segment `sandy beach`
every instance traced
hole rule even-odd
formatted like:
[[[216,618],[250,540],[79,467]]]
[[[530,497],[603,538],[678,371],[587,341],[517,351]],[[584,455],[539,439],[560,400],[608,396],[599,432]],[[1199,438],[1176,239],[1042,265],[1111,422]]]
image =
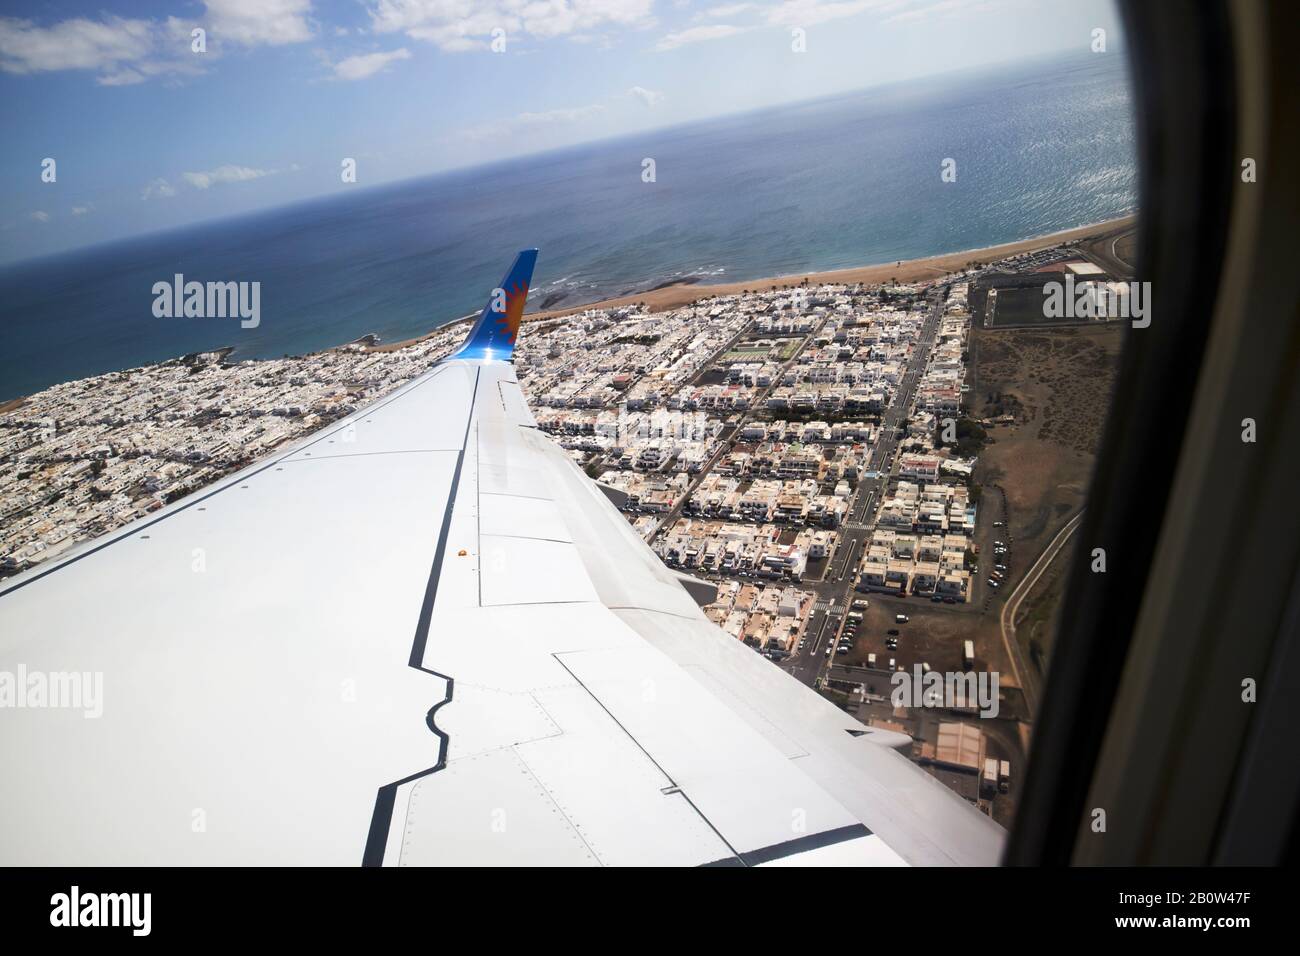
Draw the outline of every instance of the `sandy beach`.
[[[590,309],[611,308],[642,303],[652,312],[672,309],[709,297],[752,291],[765,291],[798,284],[851,283],[876,284],[889,281],[912,282],[936,278],[961,269],[972,263],[984,263],[1023,253],[1037,251],[1068,242],[1076,242],[1130,229],[1137,222],[1134,215],[1095,224],[980,249],[955,252],[925,258],[822,272],[804,273],[720,284],[677,283],[641,293],[525,314],[524,323],[553,319]],[[419,341],[431,333],[421,337],[377,346],[376,351],[396,350]]]

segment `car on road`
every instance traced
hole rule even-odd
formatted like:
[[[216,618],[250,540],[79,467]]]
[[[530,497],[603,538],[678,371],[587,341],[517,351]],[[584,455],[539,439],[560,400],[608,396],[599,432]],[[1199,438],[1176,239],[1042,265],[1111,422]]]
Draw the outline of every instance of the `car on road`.
[[[908,615],[904,614],[895,614],[895,623],[907,623],[910,619]]]
[[[900,630],[896,628],[892,628],[887,630],[887,635],[892,636],[896,636],[900,634]]]

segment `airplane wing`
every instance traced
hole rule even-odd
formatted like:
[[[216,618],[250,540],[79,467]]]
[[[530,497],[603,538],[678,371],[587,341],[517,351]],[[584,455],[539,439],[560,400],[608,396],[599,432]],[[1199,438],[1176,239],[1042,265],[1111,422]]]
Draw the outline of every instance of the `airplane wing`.
[[[459,352],[399,390],[264,461],[0,587],[0,724],[0,864],[476,864],[993,864],[1001,851],[1002,829],[888,745],[898,736],[873,732],[709,622],[686,590],[577,466],[536,428],[509,361],[537,252],[522,252]]]

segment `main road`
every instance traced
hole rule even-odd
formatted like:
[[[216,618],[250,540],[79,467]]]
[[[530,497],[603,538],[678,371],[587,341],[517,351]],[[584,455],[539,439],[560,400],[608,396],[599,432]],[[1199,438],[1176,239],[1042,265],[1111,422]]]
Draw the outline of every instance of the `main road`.
[[[837,545],[822,581],[812,585],[819,605],[827,610],[814,612],[805,631],[805,635],[816,635],[815,641],[805,641],[804,651],[795,653],[784,665],[788,671],[805,683],[813,686],[835,658],[824,651],[837,642],[839,628],[847,612],[856,576],[856,560],[874,530],[875,504],[884,496],[889,478],[896,470],[894,458],[899,442],[898,432],[909,416],[917,387],[931,353],[947,297],[948,286],[930,293],[931,308],[918,336],[893,401],[882,418],[875,442],[867,458],[866,473],[877,477],[861,479],[850,507],[848,520],[841,527]]]

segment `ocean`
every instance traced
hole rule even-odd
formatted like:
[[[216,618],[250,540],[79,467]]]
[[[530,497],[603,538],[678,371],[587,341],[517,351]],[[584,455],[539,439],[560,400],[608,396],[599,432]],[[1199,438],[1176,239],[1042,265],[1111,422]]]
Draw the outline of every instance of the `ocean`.
[[[1113,218],[1136,210],[1134,121],[1123,59],[1117,55],[1084,55],[884,87],[661,130],[319,199],[249,215],[0,268],[0,400],[31,393],[55,383],[230,345],[235,360],[311,352],[377,333],[385,342],[410,338],[479,309],[519,248],[541,248],[529,311],[646,290],[675,280],[735,281],[893,261],[984,247]],[[261,322],[256,328],[242,329],[237,319],[155,318],[152,287],[180,272],[188,280],[261,282]],[[941,162],[956,159],[956,182],[941,182]],[[655,162],[655,183],[642,182],[645,158]]]

